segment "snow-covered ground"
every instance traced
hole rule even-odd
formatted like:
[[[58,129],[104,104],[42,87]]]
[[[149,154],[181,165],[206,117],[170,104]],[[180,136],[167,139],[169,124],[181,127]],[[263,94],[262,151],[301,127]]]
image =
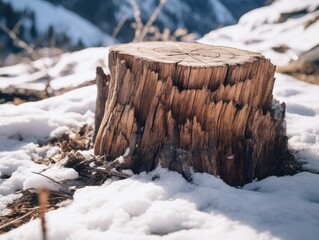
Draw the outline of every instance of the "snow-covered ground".
[[[57,90],[68,87],[77,86],[85,82],[95,79],[95,72],[96,66],[102,66],[106,72],[107,70],[107,58],[108,48],[102,47],[97,48],[89,48],[81,51],[70,53],[64,53],[60,58],[44,58],[31,63],[21,63],[17,65],[0,68],[0,88],[6,88],[10,86],[17,88],[24,88],[41,90],[45,89],[46,81],[42,80],[48,75],[51,77],[50,86],[53,90]]]
[[[231,188],[217,177],[200,173],[194,173],[192,183],[187,182],[181,175],[159,168],[149,174],[143,173],[124,180],[110,180],[99,187],[86,187],[75,192],[74,200],[65,207],[47,213],[49,240],[71,239],[198,239],[317,239],[319,235],[319,189],[317,185],[319,179],[319,86],[308,84],[282,74],[277,74],[274,95],[276,99],[286,102],[287,108],[286,118],[290,149],[298,150],[296,155],[307,171],[292,176],[278,177],[269,177],[261,181],[250,183],[241,188]],[[56,185],[49,184],[42,178],[31,173],[48,168],[32,161],[42,156],[50,156],[59,150],[55,148],[39,147],[37,143],[53,136],[58,136],[70,128],[93,124],[96,92],[94,85],[69,92],[64,95],[32,103],[27,103],[16,106],[8,104],[0,104],[0,209],[4,215],[8,210],[4,207],[16,197],[15,193],[17,189],[45,186],[56,189]],[[288,56],[274,52],[271,48],[286,41],[286,35],[295,40],[313,34],[311,41],[318,41],[316,30],[303,35],[294,26],[312,13],[282,22],[258,21],[258,19],[269,19],[271,14],[275,13],[278,2],[292,4],[293,0],[283,0],[273,3],[274,10],[260,9],[254,20],[256,27],[239,35],[245,26],[241,24],[212,32],[200,41],[210,44],[230,45],[263,52],[275,63],[283,64],[295,54],[301,52],[305,45],[296,48],[289,44],[292,54]],[[83,75],[90,80],[94,75],[94,67],[101,64],[106,66],[106,48],[88,49],[70,54],[65,54],[51,70],[57,87],[66,85],[61,69],[70,62],[75,63],[69,83],[75,84],[84,80]],[[41,239],[39,220],[35,220],[5,234],[0,236],[0,239]],[[77,173],[73,170],[53,166],[42,173],[57,180],[77,178]],[[30,84],[34,82],[23,80],[31,77],[26,65],[18,65],[10,68],[0,69],[4,74],[11,70],[17,79],[21,73],[21,84]],[[14,79],[1,78],[0,83],[2,87]],[[310,7],[318,1],[300,1]],[[261,27],[269,29],[258,35]],[[287,22],[291,23],[292,27],[286,29]],[[281,33],[276,30],[281,28],[285,33]],[[257,35],[261,42],[256,43]],[[85,63],[78,60],[86,59]]]

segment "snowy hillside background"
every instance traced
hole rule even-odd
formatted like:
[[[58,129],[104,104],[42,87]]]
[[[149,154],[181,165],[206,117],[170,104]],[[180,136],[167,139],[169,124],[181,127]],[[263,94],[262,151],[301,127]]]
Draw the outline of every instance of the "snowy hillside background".
[[[13,29],[21,24],[18,32],[18,36],[27,43],[31,43],[36,47],[57,47],[66,50],[78,50],[85,47],[106,46],[114,42],[128,42],[133,40],[134,36],[134,31],[131,26],[134,21],[133,11],[129,0],[96,0],[92,1],[80,0],[0,0],[0,23],[6,25],[9,29]],[[198,1],[188,0],[167,0],[154,25],[159,27],[162,32],[164,28],[168,28],[172,33],[178,28],[184,28],[199,37],[215,28],[224,26],[236,23],[241,15],[250,10],[263,5],[266,0],[202,0]],[[142,20],[145,24],[155,9],[159,1],[155,0],[137,0],[136,2],[140,8]],[[22,49],[17,48],[0,28],[0,58],[6,56],[12,52],[18,52]],[[124,18],[124,23],[114,40],[110,37],[114,31],[117,25]],[[4,64],[11,64],[9,59],[6,61],[0,61],[0,66]]]
[[[241,15],[250,10],[263,5],[266,1],[262,0],[235,0],[202,0],[198,1],[190,0],[175,0],[171,1],[167,1],[154,25],[161,27],[168,27],[172,32],[179,28],[186,28],[191,32],[195,32],[202,35],[215,28],[235,23]],[[108,1],[98,0],[90,3],[84,0],[71,1],[59,0],[47,0],[55,4],[60,4],[87,19],[111,35],[116,25],[124,15],[128,18],[122,29],[118,35],[119,40],[126,42],[131,40],[134,34],[130,26],[134,19],[132,9],[130,5],[130,0],[124,0],[120,1],[114,0]],[[153,0],[137,0],[136,3],[140,6],[142,22],[146,22],[156,7],[159,1]],[[89,7],[90,11],[86,11]]]
[[[290,147],[303,168],[302,172],[293,176],[271,177],[245,185],[241,188],[231,188],[217,177],[194,172],[192,183],[186,181],[181,175],[159,168],[148,174],[144,173],[122,180],[110,179],[101,186],[87,187],[77,190],[72,201],[65,202],[64,206],[47,214],[48,228],[48,239],[228,239],[317,239],[319,234],[319,189],[317,185],[319,178],[319,86],[300,81],[285,74],[277,73],[273,97],[287,104],[286,121]],[[31,172],[40,172],[58,181],[78,178],[78,174],[74,169],[64,168],[58,164],[49,166],[37,164],[36,159],[53,157],[61,150],[57,147],[49,148],[40,144],[53,137],[60,137],[65,131],[86,125],[93,126],[94,120],[96,86],[87,86],[66,93],[62,95],[35,102],[24,103],[17,106],[7,103],[0,105],[0,218],[11,212],[6,206],[21,195],[16,193],[22,189],[38,188],[45,186],[56,191],[60,186]],[[297,59],[301,54],[314,48],[319,45],[318,32],[318,16],[319,2],[314,0],[277,0],[272,5],[252,11],[244,15],[236,25],[215,30],[205,35],[199,42],[216,45],[227,45],[262,52],[276,64],[280,66]],[[45,84],[40,77],[48,74],[52,77],[51,88],[56,91],[63,88],[75,86],[94,79],[96,66],[101,66],[107,72],[107,47],[98,47],[64,54],[56,58],[43,58],[29,64],[23,63],[12,66],[0,68],[0,88],[6,88],[11,85],[21,88],[40,89],[45,88]],[[39,220],[34,220],[18,228],[0,236],[0,239],[41,239]],[[83,151],[82,155],[90,155],[93,151]],[[278,51],[284,44],[286,51]]]

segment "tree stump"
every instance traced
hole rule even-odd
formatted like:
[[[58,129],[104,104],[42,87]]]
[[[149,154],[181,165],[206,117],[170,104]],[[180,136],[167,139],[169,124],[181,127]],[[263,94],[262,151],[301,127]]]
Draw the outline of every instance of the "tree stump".
[[[97,121],[99,126],[94,148],[96,155],[105,155],[107,160],[112,160],[124,154],[124,167],[132,169],[135,173],[152,170],[159,165],[179,172],[189,179],[191,167],[194,171],[205,172],[219,176],[230,185],[242,185],[255,179],[261,179],[273,174],[289,154],[283,123],[285,110],[284,104],[273,105],[274,65],[260,54],[227,47],[212,46],[194,43],[146,42],[140,43],[117,45],[110,48],[109,57],[110,81],[108,87],[108,94],[98,94],[98,106],[105,108],[104,115]]]

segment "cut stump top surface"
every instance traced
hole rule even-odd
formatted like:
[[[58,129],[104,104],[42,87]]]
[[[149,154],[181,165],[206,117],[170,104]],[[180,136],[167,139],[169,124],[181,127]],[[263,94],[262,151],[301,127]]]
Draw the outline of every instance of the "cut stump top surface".
[[[175,64],[186,66],[205,67],[223,66],[230,65],[241,64],[254,61],[263,57],[261,54],[253,52],[222,46],[214,46],[196,43],[170,42],[144,42],[140,43],[135,43],[116,45],[112,46],[109,50],[121,54],[121,53],[132,56],[136,58],[157,62]]]

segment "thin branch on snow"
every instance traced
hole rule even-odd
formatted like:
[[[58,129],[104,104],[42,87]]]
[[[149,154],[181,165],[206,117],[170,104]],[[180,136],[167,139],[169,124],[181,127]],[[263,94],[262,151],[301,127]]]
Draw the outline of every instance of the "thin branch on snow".
[[[60,189],[61,191],[62,192],[66,194],[68,194],[72,196],[73,194],[73,193],[68,186],[61,183],[41,173],[35,172],[31,172],[38,175],[39,175],[48,179],[61,186],[62,186],[62,189]]]

